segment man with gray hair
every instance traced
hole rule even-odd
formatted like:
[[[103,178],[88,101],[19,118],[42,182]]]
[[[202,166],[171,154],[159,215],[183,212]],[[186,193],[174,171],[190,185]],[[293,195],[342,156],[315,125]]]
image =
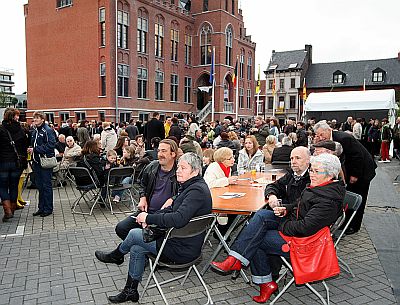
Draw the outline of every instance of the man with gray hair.
[[[355,139],[352,135],[342,131],[333,131],[325,121],[321,121],[314,125],[315,138],[314,139],[316,143],[323,141],[330,140],[338,142],[342,145],[344,158],[344,168],[347,187],[347,190],[362,195],[362,203],[348,229],[345,233],[349,234],[353,234],[359,231],[361,224],[369,190],[370,182],[375,176],[376,164],[369,153],[361,143]],[[351,211],[346,214],[350,216]]]

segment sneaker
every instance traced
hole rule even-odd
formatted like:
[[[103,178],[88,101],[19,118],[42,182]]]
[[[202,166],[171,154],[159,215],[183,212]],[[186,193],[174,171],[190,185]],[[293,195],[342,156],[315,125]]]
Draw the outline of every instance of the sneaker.
[[[116,195],[113,200],[113,202],[120,202],[120,198],[121,200],[120,196]]]
[[[387,161],[381,160],[379,160],[378,163],[385,163]]]
[[[388,159],[384,161],[384,163],[388,163],[392,162]]]

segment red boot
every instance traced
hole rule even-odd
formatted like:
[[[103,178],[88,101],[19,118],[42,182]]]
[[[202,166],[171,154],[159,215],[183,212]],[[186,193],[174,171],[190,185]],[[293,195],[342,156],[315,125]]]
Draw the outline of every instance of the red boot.
[[[258,296],[254,296],[253,299],[255,302],[260,303],[265,303],[276,290],[277,292],[278,287],[277,283],[273,281],[270,282],[258,285],[260,286],[260,295]]]
[[[241,263],[239,260],[232,256],[228,256],[223,262],[212,262],[212,267],[217,270],[223,272],[237,271],[241,270]]]

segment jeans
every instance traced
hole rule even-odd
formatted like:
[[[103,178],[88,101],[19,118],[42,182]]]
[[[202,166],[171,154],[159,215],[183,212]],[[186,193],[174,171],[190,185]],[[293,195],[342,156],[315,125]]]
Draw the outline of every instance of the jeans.
[[[157,256],[156,241],[154,241],[146,244],[143,240],[142,229],[138,228],[131,230],[125,240],[120,244],[119,249],[121,253],[126,254],[130,251],[129,274],[134,280],[141,281],[145,266],[146,262],[146,254],[151,253]]]
[[[33,169],[35,177],[36,186],[39,192],[39,199],[38,210],[43,213],[53,213],[53,196],[52,181],[51,181],[53,169],[49,169],[43,168],[37,163],[33,161]]]
[[[135,228],[141,228],[141,227],[132,217],[128,216],[123,220],[118,223],[115,228],[115,231],[118,236],[121,240],[125,240],[130,231]]]
[[[272,281],[270,258],[271,255],[281,255],[289,258],[289,253],[282,252],[281,246],[287,243],[280,235],[278,231],[278,227],[283,218],[275,216],[273,211],[269,210],[259,210],[250,220],[249,224],[246,226],[232,246],[229,254],[240,260],[244,266],[250,265],[253,282],[257,284],[266,283]]]
[[[9,200],[16,203],[18,195],[18,185],[20,176],[23,170],[17,169],[15,162],[5,162],[0,164],[0,196],[1,200]]]
[[[132,181],[132,177],[125,177],[121,182],[121,184],[130,184]],[[124,191],[124,190],[120,191],[114,191],[112,192],[112,196],[115,197],[116,195],[120,197],[121,198],[122,198]]]

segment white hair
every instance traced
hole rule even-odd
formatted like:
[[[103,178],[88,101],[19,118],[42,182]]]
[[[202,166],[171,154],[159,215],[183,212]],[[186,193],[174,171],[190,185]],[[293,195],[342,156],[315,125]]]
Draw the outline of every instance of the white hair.
[[[331,129],[331,127],[329,125],[326,121],[327,120],[322,120],[320,121],[315,124],[313,128],[314,132],[317,132],[318,129],[327,130]]]
[[[282,141],[282,145],[292,146],[290,145],[292,145],[292,140],[288,137],[283,137]]]
[[[324,153],[317,156],[312,156],[310,160],[311,166],[315,163],[319,163],[323,169],[326,174],[334,177],[337,178],[339,173],[341,169],[341,164],[338,157],[334,155],[326,153]]]
[[[202,171],[202,161],[198,155],[192,152],[188,152],[184,154],[179,158],[179,162],[184,161],[185,161],[191,166],[192,170],[192,172],[198,170],[200,175],[201,175]]]

